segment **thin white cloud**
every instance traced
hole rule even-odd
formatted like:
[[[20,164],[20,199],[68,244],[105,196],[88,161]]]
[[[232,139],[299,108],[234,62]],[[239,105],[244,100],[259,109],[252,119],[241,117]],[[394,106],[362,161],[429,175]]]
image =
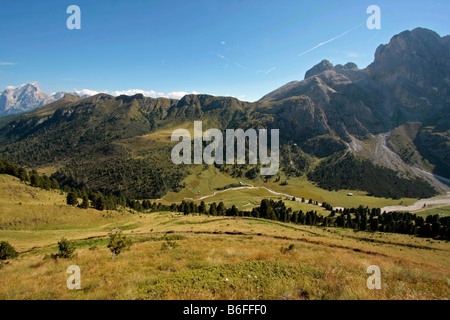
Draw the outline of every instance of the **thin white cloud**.
[[[86,96],[84,95],[91,96],[95,95],[99,93],[100,93],[100,92],[88,89],[77,90],[75,89],[74,88],[73,93],[74,93],[80,96]]]
[[[239,67],[245,70],[250,70],[248,68],[236,62],[234,64]]]
[[[270,70],[266,71],[266,74],[268,74],[276,70],[276,67],[271,68]]]
[[[164,95],[164,97],[172,99],[180,99],[186,95],[190,93],[179,91],[181,92],[170,92],[166,95]]]
[[[217,56],[222,59],[225,60],[230,60],[230,59],[222,55],[216,53],[216,57]]]
[[[224,56],[217,53],[215,53],[216,56],[224,60],[229,61],[235,63],[233,64],[243,69],[249,71],[247,70],[251,70],[250,69],[243,65],[239,63],[235,62],[229,58]],[[228,65],[225,66],[228,67]]]
[[[18,63],[10,62],[0,61],[0,65],[4,66],[8,66],[15,65]]]
[[[227,43],[225,41],[221,41],[221,45],[225,45]]]
[[[266,70],[262,70],[255,72],[258,74],[262,74],[260,73],[267,74],[268,74],[276,70],[278,68],[274,67],[273,68]]]
[[[300,56],[301,56],[314,50],[322,46],[340,38],[351,32],[360,27],[364,25],[364,23],[363,23],[359,25],[349,30],[348,30],[341,34],[328,40],[321,43],[320,43],[312,48],[303,52],[297,55]]]

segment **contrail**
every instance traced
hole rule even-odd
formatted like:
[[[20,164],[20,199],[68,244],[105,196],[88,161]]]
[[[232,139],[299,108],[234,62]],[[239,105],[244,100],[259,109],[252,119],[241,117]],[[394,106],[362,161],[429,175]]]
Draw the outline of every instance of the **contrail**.
[[[230,60],[230,59],[222,55],[216,53],[216,57],[217,56],[222,59],[225,60]]]
[[[236,62],[234,64],[239,67],[245,70],[250,70],[248,68]]]
[[[320,43],[312,48],[297,55],[300,56],[301,56],[314,50],[319,47],[331,42],[342,37],[365,24],[363,23],[339,35],[328,40],[324,42]]]
[[[264,72],[266,74],[268,74],[276,70],[276,67],[274,67]]]
[[[215,53],[216,56],[224,60],[233,62],[234,64],[235,65],[243,69],[249,71],[247,70],[251,70],[250,69],[243,65],[236,62],[235,62],[229,58],[224,56],[217,53]]]

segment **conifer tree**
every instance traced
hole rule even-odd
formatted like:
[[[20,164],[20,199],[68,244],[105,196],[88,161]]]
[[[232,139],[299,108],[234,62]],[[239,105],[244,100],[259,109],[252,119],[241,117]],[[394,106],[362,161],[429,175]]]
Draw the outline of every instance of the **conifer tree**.
[[[106,202],[104,197],[102,196],[104,195],[100,195],[95,201],[94,206],[96,210],[102,211],[106,209]]]
[[[224,216],[226,212],[226,208],[223,202],[220,202],[217,208],[217,215],[222,216]]]
[[[80,207],[85,209],[89,208],[89,200],[87,195],[85,193],[82,197],[82,204],[81,202]]]
[[[215,202],[213,202],[210,206],[209,210],[209,214],[213,216],[217,216],[217,206]]]
[[[200,205],[198,209],[200,214],[205,214],[206,212],[206,206],[204,201],[201,201]]]
[[[76,205],[78,204],[78,200],[76,194],[74,192],[70,192],[67,194],[67,198],[66,200],[68,205]]]

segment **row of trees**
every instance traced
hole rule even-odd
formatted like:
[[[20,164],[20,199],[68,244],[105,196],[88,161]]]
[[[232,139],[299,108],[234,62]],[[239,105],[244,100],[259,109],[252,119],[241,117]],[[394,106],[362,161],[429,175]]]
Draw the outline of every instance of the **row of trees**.
[[[101,211],[106,210],[116,210],[119,206],[123,207],[127,207],[132,209],[136,211],[144,211],[145,209],[149,209],[149,207],[143,207],[147,205],[146,200],[142,203],[136,200],[130,199],[123,195],[117,196],[113,194],[104,194],[98,191],[88,191],[84,188],[80,189],[72,188],[68,188],[66,200],[68,205],[77,206],[85,209],[90,208],[94,208]]]
[[[450,217],[441,217],[438,215],[430,215],[425,218],[408,212],[381,212],[380,208],[374,209],[369,209],[361,206],[357,208],[346,209],[331,213],[330,217],[336,216],[336,227],[349,228],[356,230],[385,232],[407,234],[435,238],[450,239]]]
[[[158,203],[152,203],[146,199],[143,203],[144,210],[150,210],[154,212],[166,211],[181,212],[186,215],[193,214],[204,214],[212,216],[235,216],[261,218],[283,222],[289,222],[295,224],[328,227],[350,228],[359,231],[374,231],[393,233],[407,234],[433,238],[450,239],[450,217],[439,217],[439,215],[430,215],[424,218],[415,214],[402,212],[385,212],[381,213],[381,209],[364,207],[340,209],[336,211],[327,203],[323,203],[321,206],[332,212],[327,216],[322,215],[314,211],[303,212],[302,210],[296,211],[286,207],[285,203],[281,200],[277,201],[267,199],[263,199],[258,207],[253,208],[252,211],[244,211],[238,210],[236,206],[226,207],[222,201],[218,204],[214,202],[207,206],[203,200],[199,205],[191,201],[183,201],[179,204],[173,204],[169,206]],[[318,204],[310,199],[308,202],[314,204]],[[302,199],[304,203],[307,200]]]

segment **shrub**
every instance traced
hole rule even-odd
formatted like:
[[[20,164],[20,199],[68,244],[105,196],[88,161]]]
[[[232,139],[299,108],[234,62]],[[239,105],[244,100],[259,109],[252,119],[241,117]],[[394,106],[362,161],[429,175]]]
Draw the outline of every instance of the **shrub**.
[[[67,259],[72,257],[74,252],[76,248],[74,244],[68,241],[67,239],[63,238],[58,242],[58,247],[59,251],[58,256],[61,258],[65,258]]]
[[[58,243],[58,251],[60,251],[56,254],[50,254],[50,256],[46,255],[44,259],[52,258],[52,259],[56,260],[59,258],[68,259],[72,257],[74,252],[76,248],[74,244],[63,237]]]
[[[124,250],[128,250],[131,245],[131,240],[129,239],[124,235],[123,235],[121,231],[117,231],[109,234],[109,242],[107,246],[111,251],[112,253],[112,259],[114,259],[116,255],[118,255]]]
[[[290,252],[294,250],[295,246],[294,244],[290,244],[288,247],[288,248],[281,247],[280,252],[284,254]]]
[[[0,260],[4,260],[17,257],[18,255],[17,251],[7,242],[6,241],[2,241],[0,244]]]
[[[177,242],[173,241],[165,240],[167,241],[163,243],[161,247],[162,252],[163,251],[171,249],[173,249],[179,246]]]

